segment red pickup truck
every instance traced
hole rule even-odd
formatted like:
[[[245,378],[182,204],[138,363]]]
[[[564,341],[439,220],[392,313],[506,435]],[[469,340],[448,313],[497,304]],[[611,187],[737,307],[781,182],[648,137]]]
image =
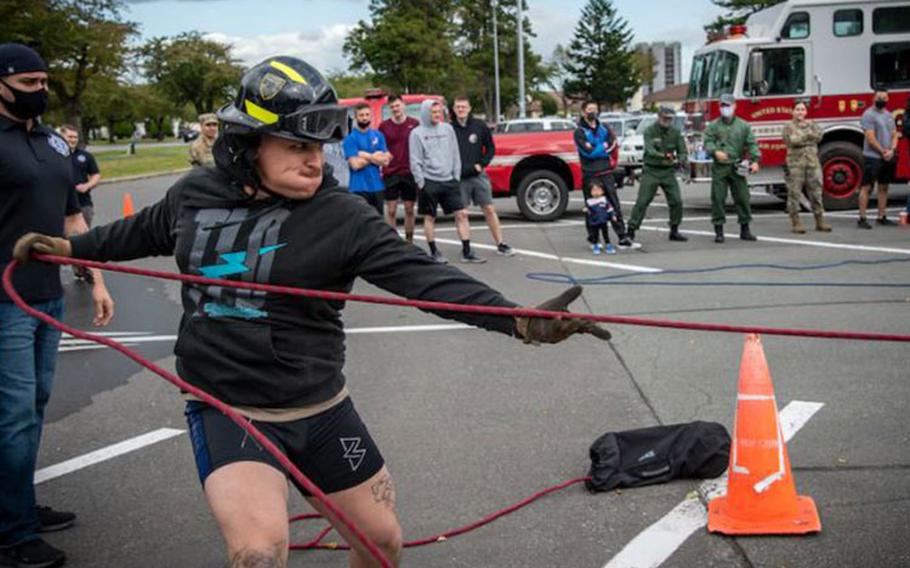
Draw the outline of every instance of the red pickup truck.
[[[493,135],[497,153],[486,171],[491,181],[495,197],[515,197],[521,213],[530,221],[552,221],[560,218],[568,206],[569,192],[581,187],[581,172],[580,161],[573,140],[573,131],[540,131],[523,133],[505,133]],[[387,96],[380,91],[369,91],[364,98],[341,99],[340,104],[352,107],[361,102],[367,102],[373,109],[374,127],[390,115],[387,104]],[[409,94],[402,96],[409,115],[418,117],[421,102],[428,99],[437,99],[444,102],[444,98],[437,95]],[[614,161],[618,159],[618,151],[614,155]]]

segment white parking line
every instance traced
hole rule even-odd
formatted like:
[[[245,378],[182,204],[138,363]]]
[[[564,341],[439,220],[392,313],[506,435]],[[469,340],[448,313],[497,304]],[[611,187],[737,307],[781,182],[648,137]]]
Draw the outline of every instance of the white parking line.
[[[507,224],[501,225],[501,229],[523,229],[528,228],[541,229],[569,227],[575,227],[580,225],[584,225],[584,221],[563,220],[547,223],[533,223]],[[444,227],[440,228],[436,228],[435,232],[439,233],[444,232],[453,232],[457,231],[457,227]],[[423,230],[418,229],[414,231],[417,234],[423,234]],[[400,230],[399,232],[403,237],[404,235]]]
[[[727,474],[720,478],[703,482],[697,491],[693,491],[669,513],[640,533],[606,564],[604,568],[656,568],[669,558],[689,537],[707,523],[707,510],[704,503],[726,492]],[[823,407],[823,403],[798,401],[793,401],[779,412],[781,428],[784,439],[788,441]]]
[[[525,249],[513,248],[515,254],[550,260],[593,266],[614,268],[631,272],[648,273],[658,273],[663,271],[662,269],[653,267],[621,263],[594,260],[588,259],[569,257],[561,257],[556,255]],[[477,243],[472,243],[472,247],[484,250],[496,251],[496,246]],[[436,242],[460,246],[461,242],[456,240],[444,239],[436,239]],[[415,236],[416,239],[427,240],[422,236]]]
[[[391,326],[381,327],[367,327],[346,329],[345,332],[349,334],[388,333],[414,332],[441,331],[446,331],[466,329],[473,329],[473,327],[466,324],[436,324],[434,325]]]
[[[177,436],[186,431],[170,428],[162,428],[88,453],[42,469],[35,472],[34,482],[36,485],[93,465]]]
[[[428,325],[393,326],[349,328],[344,331],[348,334],[397,333],[445,331],[470,329],[474,327],[464,324],[432,324]],[[150,332],[137,332],[138,337],[126,335],[121,331],[116,339],[128,347],[141,343],[164,342],[176,341],[178,335],[146,335]],[[67,335],[60,343],[59,352],[70,352],[103,349],[108,347],[104,345],[96,344],[87,340],[76,339]]]
[[[795,239],[774,237],[758,236],[758,241],[816,247],[880,253],[892,253],[910,255],[910,249],[839,243],[799,239]],[[681,233],[703,236],[714,237],[714,232],[685,229],[680,229]],[[669,228],[659,227],[643,226],[638,229],[643,230],[663,232],[669,232]]]

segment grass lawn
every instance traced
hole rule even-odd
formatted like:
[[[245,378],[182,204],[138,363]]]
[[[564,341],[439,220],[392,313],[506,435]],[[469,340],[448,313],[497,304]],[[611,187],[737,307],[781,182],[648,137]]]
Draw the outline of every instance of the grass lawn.
[[[94,154],[97,160],[99,168],[104,179],[162,172],[189,167],[188,154],[188,145],[184,146],[157,148],[147,148],[137,145],[136,155],[128,155],[122,150],[107,152],[98,152]]]
[[[98,138],[100,139],[91,139],[86,141],[87,146],[97,146],[120,145],[129,144],[130,140],[129,138],[118,139],[111,143],[108,139]],[[139,144],[156,144],[160,142],[174,142],[181,141],[173,137],[164,137],[166,138],[160,141],[156,139],[144,138],[137,143]]]

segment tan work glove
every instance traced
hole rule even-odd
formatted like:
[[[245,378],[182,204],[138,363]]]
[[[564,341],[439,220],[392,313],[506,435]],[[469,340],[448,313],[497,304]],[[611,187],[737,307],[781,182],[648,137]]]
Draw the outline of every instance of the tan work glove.
[[[26,264],[29,260],[32,251],[45,254],[67,257],[71,256],[71,247],[70,242],[66,239],[58,237],[53,237],[34,232],[26,234],[17,240],[13,249],[13,258],[21,264]]]
[[[577,333],[584,333],[591,334],[600,339],[608,341],[611,337],[610,332],[591,321],[574,318],[555,319],[516,317],[518,333],[525,343],[558,343]],[[558,296],[548,300],[535,307],[535,309],[550,311],[568,312],[568,305],[574,301],[582,292],[582,286],[576,285],[566,290]]]

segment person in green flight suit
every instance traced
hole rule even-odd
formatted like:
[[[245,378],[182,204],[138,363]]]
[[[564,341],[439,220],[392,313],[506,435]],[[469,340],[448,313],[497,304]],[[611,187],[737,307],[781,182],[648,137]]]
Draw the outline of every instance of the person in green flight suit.
[[[715,230],[715,242],[724,243],[724,224],[726,219],[724,208],[728,187],[733,198],[741,228],[740,239],[747,241],[755,241],[756,237],[751,233],[749,225],[752,218],[748,184],[745,177],[747,173],[756,174],[759,170],[760,152],[754,136],[748,123],[735,116],[736,101],[733,95],[725,94],[720,97],[721,117],[710,123],[705,132],[705,149],[713,158],[711,195],[712,209],[712,220]]]
[[[659,187],[663,190],[669,209],[669,219],[670,229],[669,240],[683,242],[689,240],[678,231],[683,215],[683,209],[680,190],[675,174],[676,166],[687,161],[687,151],[685,141],[680,131],[672,125],[676,113],[671,107],[660,108],[658,121],[647,128],[643,133],[644,141],[643,172],[638,195],[627,230],[628,236],[634,240],[634,233],[640,226],[648,208]]]

